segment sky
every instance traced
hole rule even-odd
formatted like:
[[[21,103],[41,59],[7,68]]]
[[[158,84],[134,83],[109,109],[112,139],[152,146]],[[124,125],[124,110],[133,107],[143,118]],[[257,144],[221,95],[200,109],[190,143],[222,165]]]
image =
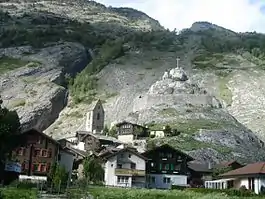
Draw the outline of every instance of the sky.
[[[195,21],[207,21],[232,30],[238,32],[255,31],[265,33],[265,0],[96,0],[97,2],[105,4],[106,6],[121,7],[131,7],[144,12],[153,18],[159,21],[162,26],[171,30],[176,29],[178,31],[184,28],[189,28]]]

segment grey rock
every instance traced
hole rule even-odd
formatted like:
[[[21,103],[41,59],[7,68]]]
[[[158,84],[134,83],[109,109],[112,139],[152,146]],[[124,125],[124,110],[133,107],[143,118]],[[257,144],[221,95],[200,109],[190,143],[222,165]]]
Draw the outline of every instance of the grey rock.
[[[39,130],[44,130],[50,126],[59,116],[60,113],[67,104],[68,98],[68,93],[67,89],[61,86],[65,81],[65,75],[68,74],[72,76],[81,71],[87,65],[91,58],[86,49],[81,44],[66,42],[44,48],[37,51],[30,51],[30,47],[25,47],[1,49],[0,48],[1,56],[11,57],[31,62],[17,69],[10,71],[8,71],[4,74],[0,75],[0,91],[4,101],[4,105],[11,109],[17,110],[24,131],[25,129],[35,128]],[[29,65],[32,63],[39,63],[36,67]]]

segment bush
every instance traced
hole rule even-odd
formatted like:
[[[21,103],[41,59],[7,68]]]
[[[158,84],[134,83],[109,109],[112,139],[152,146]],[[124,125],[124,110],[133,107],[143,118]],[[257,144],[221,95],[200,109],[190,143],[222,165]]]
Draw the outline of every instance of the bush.
[[[37,199],[37,190],[28,189],[24,189],[8,188],[2,188],[4,189],[0,190],[1,195],[0,196],[1,199]]]
[[[34,183],[27,181],[20,181],[22,182],[18,181],[16,181],[12,182],[9,186],[10,187],[15,187],[19,189],[28,189],[37,188],[37,184],[35,183]]]

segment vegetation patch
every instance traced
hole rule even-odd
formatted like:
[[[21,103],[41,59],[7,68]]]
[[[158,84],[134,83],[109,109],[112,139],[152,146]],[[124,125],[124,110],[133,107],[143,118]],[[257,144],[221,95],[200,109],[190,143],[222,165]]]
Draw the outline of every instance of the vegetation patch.
[[[3,57],[1,58],[0,59],[0,74],[22,67],[28,64],[29,62],[19,59],[15,58],[7,57]]]
[[[203,142],[197,140],[191,135],[183,134],[178,135],[180,136],[168,137],[162,138],[156,139],[158,138],[150,139],[148,141],[148,148],[151,148],[157,145],[166,144],[168,144],[177,149],[178,149],[186,151],[191,151],[201,149],[210,148],[214,149],[220,153],[223,154],[228,154],[232,152],[233,151],[231,148],[211,143]]]
[[[191,134],[193,134],[197,132],[201,129],[213,130],[216,129],[223,129],[228,126],[226,125],[231,125],[231,123],[229,122],[221,121],[223,122],[217,121],[201,119],[197,119],[199,120],[193,119],[195,120],[188,120],[180,122],[180,121],[175,122],[163,123],[151,123],[147,124],[151,131],[152,130],[162,130],[164,126],[168,125],[172,128],[170,129],[175,129],[182,133]]]
[[[9,106],[13,108],[25,106],[26,102],[26,100],[24,99],[14,99],[16,100],[12,100]]]
[[[7,199],[37,199],[37,190],[31,189],[23,189],[15,188],[7,187],[9,188],[4,188],[0,189],[0,198]]]
[[[167,116],[175,116],[179,115],[176,109],[172,108],[165,108],[167,109],[160,110],[159,113],[160,115]]]
[[[220,191],[219,192],[215,191],[210,192],[210,191],[204,193],[203,191],[193,191],[192,189],[182,190],[184,191],[176,190],[159,190],[151,189],[153,190],[147,189],[130,189],[116,188],[96,187],[91,187],[89,190],[93,197],[99,199],[126,199],[124,198],[133,199],[240,199],[245,199],[247,198],[252,199],[261,198],[257,196],[257,197],[252,194],[237,195],[237,194],[236,190],[234,195],[231,190],[229,193],[231,193],[229,195],[224,193]]]
[[[225,76],[227,77],[222,77],[220,78],[218,83],[219,87],[219,94],[221,99],[229,106],[232,104],[232,96],[233,96],[231,91],[228,87],[227,85],[229,81],[229,76]]]

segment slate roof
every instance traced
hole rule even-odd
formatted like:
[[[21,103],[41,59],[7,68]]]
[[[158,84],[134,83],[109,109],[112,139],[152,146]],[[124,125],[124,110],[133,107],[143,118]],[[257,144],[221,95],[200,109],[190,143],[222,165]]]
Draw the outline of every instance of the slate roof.
[[[212,169],[210,169],[208,164],[206,163],[200,163],[188,162],[188,168],[194,171],[199,172],[207,173],[211,173],[213,172]]]
[[[223,168],[233,166],[231,165],[235,163],[238,164],[242,165],[240,163],[234,160],[230,161],[224,162],[222,162],[218,164],[215,165],[214,168]]]
[[[222,177],[228,177],[237,176],[246,175],[250,175],[265,174],[265,162],[259,162],[255,163],[249,164],[241,168],[230,171],[226,173],[219,175]]]
[[[169,148],[170,148],[183,155],[186,156],[188,161],[192,161],[195,159],[193,158],[187,154],[178,149],[177,149],[173,147],[168,144],[164,144],[160,146],[158,146],[156,147],[143,153],[142,154],[142,155],[147,156],[147,154],[154,150],[157,150],[168,147]]]
[[[96,134],[91,133],[87,131],[79,131],[76,133],[82,134],[83,136],[81,139],[81,141],[85,139],[88,135],[92,136],[100,140],[105,140],[110,141],[116,143],[122,143],[120,144],[124,143],[119,140],[113,137],[109,136],[102,135]]]

